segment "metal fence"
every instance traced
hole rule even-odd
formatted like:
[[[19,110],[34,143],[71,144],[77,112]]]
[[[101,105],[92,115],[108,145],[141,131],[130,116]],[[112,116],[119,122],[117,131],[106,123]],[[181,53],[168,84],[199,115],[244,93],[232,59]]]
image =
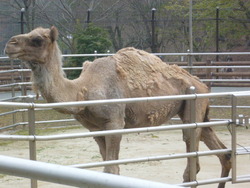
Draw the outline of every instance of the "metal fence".
[[[199,94],[195,94],[171,96],[151,97],[120,99],[103,100],[93,101],[72,102],[41,104],[33,102],[33,97],[30,97],[30,102],[26,103],[14,102],[0,102],[0,107],[11,107],[24,108],[28,110],[29,136],[13,135],[0,135],[0,140],[16,140],[29,141],[30,155],[30,160],[36,160],[36,142],[41,141],[52,140],[69,139],[98,136],[118,134],[124,134],[144,132],[163,131],[181,129],[189,129],[195,132],[195,128],[202,127],[227,125],[231,127],[232,135],[232,144],[231,149],[204,151],[203,152],[193,151],[189,153],[174,154],[161,156],[148,157],[133,159],[129,159],[113,161],[106,161],[98,163],[84,164],[76,164],[71,167],[77,167],[86,168],[109,165],[116,164],[125,164],[138,162],[153,161],[166,160],[190,157],[188,158],[194,158],[201,156],[211,155],[225,153],[231,153],[232,157],[232,177],[222,178],[207,180],[197,181],[195,176],[193,182],[178,184],[182,186],[195,186],[214,183],[232,181],[233,183],[250,182],[250,174],[242,176],[237,176],[236,160],[238,155],[249,154],[250,152],[250,147],[245,147],[245,150],[236,147],[237,138],[236,133],[236,125],[248,126],[249,122],[249,117],[245,116],[238,118],[237,115],[237,100],[242,97],[246,97],[250,98],[250,91],[247,92],[219,93]],[[86,133],[71,134],[44,136],[37,136],[35,133],[35,108],[60,108],[74,106],[85,106],[121,103],[148,102],[152,101],[175,100],[191,100],[191,105],[194,104],[197,99],[206,98],[217,98],[219,97],[231,97],[231,107],[232,111],[231,116],[231,120],[210,122],[197,123],[174,125],[168,125],[157,127],[135,128],[136,129],[116,130],[105,131]],[[37,187],[36,180],[32,180],[31,187],[33,188]],[[43,175],[42,179],[46,181],[51,181]],[[193,105],[192,113],[196,112],[195,105]],[[13,166],[6,165],[6,168],[14,169]],[[8,159],[3,159],[2,163],[8,162]],[[196,161],[190,166],[196,166]],[[25,173],[27,169],[23,169],[23,173]]]

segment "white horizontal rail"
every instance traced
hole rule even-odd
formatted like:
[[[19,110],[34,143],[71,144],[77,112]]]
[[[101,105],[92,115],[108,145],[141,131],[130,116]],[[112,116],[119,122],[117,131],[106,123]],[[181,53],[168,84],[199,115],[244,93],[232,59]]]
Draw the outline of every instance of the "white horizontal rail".
[[[209,66],[203,65],[205,66],[198,65],[200,66],[196,65],[191,65],[193,66],[180,66],[181,68],[188,69],[217,69],[222,68],[220,69],[225,68],[250,68],[250,66],[245,65],[239,66],[241,65],[233,65],[217,66]],[[21,72],[31,72],[31,70],[29,69],[10,69],[12,70],[8,70],[0,71],[0,74],[8,73]],[[82,67],[63,67],[63,70],[69,71],[70,70],[82,70]]]
[[[29,178],[61,184],[66,185],[78,187],[99,188],[152,188],[177,188],[178,186],[171,185],[155,182],[126,177],[103,173],[69,167],[65,166],[34,161],[16,158],[4,156],[0,156],[0,172],[5,174]]]
[[[209,105],[210,108],[232,108],[232,106],[226,105]],[[241,109],[250,108],[250,106],[237,106],[238,109]]]
[[[194,52],[192,53],[153,53],[154,55],[161,56],[195,56],[210,55],[250,55],[250,52],[220,52],[216,53],[218,52],[214,52],[200,53]]]
[[[26,85],[30,85],[33,83],[31,82],[20,82],[16,83],[6,84],[0,85],[0,89],[2,87],[6,87],[19,86]]]
[[[182,187],[184,187],[199,186],[203,185],[219,183],[224,182],[232,182],[232,177],[224,177],[220,178],[211,179],[203,180],[198,180],[190,182],[186,182],[179,184],[175,184]],[[237,176],[237,183],[243,183],[250,182],[250,175],[244,175],[240,176]]]
[[[250,82],[250,79],[200,79],[201,81],[206,82]]]
[[[221,177],[223,178],[219,178],[204,180],[198,180],[190,182],[185,182],[180,184],[176,184],[177,186],[186,187],[197,186],[211,184],[226,182],[232,181],[232,178],[230,177]]]
[[[70,139],[81,138],[97,136],[101,136],[112,135],[120,134],[139,133],[148,132],[163,131],[170,130],[187,129],[201,127],[207,127],[218,126],[227,125],[232,121],[228,120],[224,120],[226,121],[205,122],[197,123],[186,124],[168,125],[161,126],[155,127],[134,128],[128,129],[111,130],[103,131],[88,132],[84,133],[80,133],[56,135],[43,136],[31,135],[26,135],[28,136],[22,135],[0,135],[0,139],[5,140],[9,140],[30,141],[47,141],[51,140]]]
[[[237,153],[235,154],[239,155],[250,154],[250,147],[243,147],[239,149],[237,149]]]
[[[231,92],[211,93],[198,94],[178,95],[161,96],[149,97],[128,98],[119,99],[115,99],[95,100],[83,101],[75,102],[71,102],[51,103],[46,103],[42,104],[34,103],[9,102],[0,102],[0,106],[4,107],[33,108],[60,108],[76,106],[91,106],[103,104],[117,104],[115,103],[124,104],[128,103],[145,102],[155,101],[172,100],[187,100],[196,99],[207,98],[211,97],[212,98],[221,97],[225,97],[234,95],[241,96],[250,96],[250,91],[242,91],[240,92]]]
[[[13,124],[12,125],[8,125],[4,127],[1,127],[0,130],[9,129],[7,128],[12,128],[23,125],[24,126],[28,124],[23,122],[20,123],[21,122]]]
[[[214,52],[200,53],[195,52],[191,53],[151,53],[158,56],[195,56],[212,55],[250,55],[250,52],[218,52]],[[91,57],[106,56],[110,56],[115,54],[113,53],[97,53],[95,54],[64,54],[61,56],[66,57]],[[0,60],[6,60],[10,59],[9,57],[5,56],[4,57],[0,57]]]
[[[133,163],[145,162],[156,161],[166,160],[177,159],[193,157],[199,157],[212,155],[223,154],[227,154],[231,153],[231,150],[229,149],[221,149],[219,150],[203,151],[184,153],[174,154],[170,154],[166,155],[158,156],[145,157],[129,159],[123,159],[106,161],[98,162],[83,164],[70,165],[71,167],[82,168],[89,168],[100,167],[104,166],[117,165]]]
[[[206,69],[210,68],[212,69],[225,68],[250,68],[250,66],[240,66],[230,65],[232,66],[226,65],[228,66],[179,66],[181,67],[187,69],[185,68],[194,69],[202,69],[200,68],[204,69],[208,68]]]

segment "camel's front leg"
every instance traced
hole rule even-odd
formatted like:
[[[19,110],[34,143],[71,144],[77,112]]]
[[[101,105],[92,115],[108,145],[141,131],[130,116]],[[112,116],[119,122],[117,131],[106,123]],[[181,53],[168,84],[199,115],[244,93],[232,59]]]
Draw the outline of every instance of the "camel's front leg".
[[[88,110],[102,121],[96,122],[96,126],[99,126],[99,129],[105,131],[112,130],[116,130],[123,129],[125,125],[125,120],[124,122],[125,114],[125,105],[112,105],[104,106],[106,105],[97,108],[93,107]],[[118,160],[119,156],[120,144],[122,136],[121,134],[119,135],[110,135],[98,137],[95,137],[95,139],[98,144],[100,151],[101,154],[104,161],[117,160]],[[109,173],[115,174],[119,174],[119,169],[118,165],[110,165],[104,167],[104,172]]]
[[[191,165],[190,167],[191,163],[190,160],[192,159],[188,158],[187,159],[187,165],[183,175],[183,178],[184,182],[188,182],[192,181],[190,179],[190,173]],[[186,145],[186,151],[187,153],[190,152],[190,134],[189,129],[185,129],[184,131],[183,129],[183,140],[185,141]],[[201,129],[198,128],[196,131],[196,151],[200,150],[199,149],[199,140],[201,132]],[[199,157],[198,159],[197,157],[196,162],[196,175],[200,170]]]
[[[120,135],[110,135],[112,136],[107,136],[105,137],[106,145],[106,161],[111,160],[118,160],[119,158],[120,144],[122,136]],[[115,174],[119,174],[119,166],[117,165],[113,165],[111,166],[105,166],[104,171],[104,172],[109,173]]]
[[[112,135],[108,136],[96,137],[94,138],[98,145],[100,150],[100,152],[104,161],[113,160],[117,160],[119,157],[120,143],[122,136],[120,135]],[[105,166],[104,171],[104,172],[109,173],[115,174],[119,174],[119,166],[117,165],[113,165],[111,166]]]
[[[104,136],[100,136],[98,137],[94,137],[94,138],[97,143],[98,144],[100,153],[102,157],[103,161],[105,161],[106,157],[106,148],[105,137]]]

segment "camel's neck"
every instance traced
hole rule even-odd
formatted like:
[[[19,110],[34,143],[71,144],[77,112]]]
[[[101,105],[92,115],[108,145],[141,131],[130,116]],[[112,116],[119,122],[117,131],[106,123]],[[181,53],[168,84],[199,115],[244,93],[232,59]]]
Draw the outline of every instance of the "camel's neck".
[[[33,63],[34,62],[29,63],[33,73],[32,75],[33,81],[33,85],[34,89],[36,92],[40,92],[43,97],[49,102],[63,102],[76,101],[77,92],[77,88],[74,88],[75,82],[76,81],[65,79],[65,75],[62,69],[62,58],[61,53],[59,49],[55,43],[55,47],[53,49],[50,53],[47,59],[45,64]]]

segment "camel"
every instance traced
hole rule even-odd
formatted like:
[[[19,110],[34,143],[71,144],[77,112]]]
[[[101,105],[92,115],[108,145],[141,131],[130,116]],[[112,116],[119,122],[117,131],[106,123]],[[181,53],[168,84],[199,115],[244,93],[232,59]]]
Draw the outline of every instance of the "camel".
[[[93,62],[87,61],[83,63],[82,71],[78,79],[71,80],[67,79],[62,68],[62,59],[61,52],[57,43],[58,35],[58,31],[56,27],[52,26],[51,28],[43,28],[39,27],[28,33],[14,36],[10,39],[6,45],[5,52],[11,58],[17,58],[26,62],[27,66],[32,70],[32,79],[34,91],[39,92],[49,103],[54,102],[62,102],[92,100],[143,97],[174,95],[186,94],[191,85],[196,88],[196,93],[205,93],[209,92],[208,88],[196,77],[176,65],[169,65],[156,56],[147,52],[130,47],[119,50],[115,55],[96,59]],[[184,123],[189,123],[189,108],[186,101],[178,100],[174,101],[146,102],[127,104],[116,104],[82,107],[75,107],[55,109],[62,113],[73,114],[76,120],[77,120],[90,131],[99,131],[139,127],[158,126],[166,122],[173,116],[178,115]],[[118,160],[119,154],[120,144],[122,137],[121,135],[95,136],[94,138],[99,147],[100,153],[104,161],[113,160]],[[211,150],[218,149],[225,149],[226,147],[219,139],[212,128],[196,128],[197,152],[198,150],[199,141],[203,141]],[[196,105],[197,109],[196,116],[196,122],[202,122],[209,121],[208,115],[209,105],[208,99],[196,99]],[[221,177],[228,177],[231,168],[230,154],[217,154],[222,167]],[[183,139],[186,144],[186,151],[190,152],[190,132],[187,130],[183,130]],[[119,174],[119,165],[111,165],[104,167],[104,172],[108,173]],[[188,159],[186,168],[183,175],[184,182],[190,181],[190,159]],[[197,174],[201,168],[197,159]],[[218,187],[223,188],[226,182],[219,183]]]

